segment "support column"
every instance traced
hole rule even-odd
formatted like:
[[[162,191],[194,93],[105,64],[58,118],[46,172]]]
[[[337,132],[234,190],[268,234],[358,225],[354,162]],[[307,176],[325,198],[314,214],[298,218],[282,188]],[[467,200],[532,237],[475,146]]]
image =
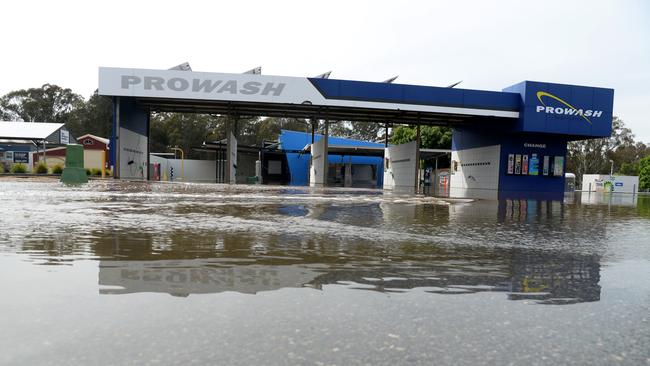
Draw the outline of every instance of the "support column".
[[[326,116],[325,123],[325,132],[323,137],[324,141],[323,146],[323,171],[324,177],[323,186],[327,186],[328,182],[329,160],[328,150],[329,136],[329,121]]]
[[[113,124],[112,139],[110,147],[112,156],[112,171],[114,179],[120,178],[120,135],[120,97],[113,97]]]
[[[111,146],[114,155],[114,176],[121,179],[144,180],[149,178],[148,170],[149,154],[149,127],[150,119],[149,110],[142,109],[136,102],[134,98],[121,97],[114,100],[114,109],[113,132],[114,146]]]
[[[348,158],[348,161],[345,166],[345,168],[344,187],[352,187],[352,157],[351,154]]]
[[[326,121],[325,133],[320,140],[314,142],[311,146],[311,160],[309,180],[312,187],[321,187],[327,185],[327,176],[329,166],[328,157],[328,121]]]
[[[415,167],[416,171],[415,176],[415,193],[418,193],[420,189],[420,149],[421,137],[420,124],[418,124],[416,128],[416,138],[415,161]]]
[[[433,181],[432,179],[431,183],[433,186],[433,194],[435,197],[438,193],[438,156],[436,156],[435,161],[435,167]]]
[[[231,184],[236,184],[237,155],[237,141],[233,133],[233,122],[229,119],[227,125],[226,137],[227,141],[226,152],[225,176],[224,183]],[[236,129],[236,123],[235,121],[234,126]]]

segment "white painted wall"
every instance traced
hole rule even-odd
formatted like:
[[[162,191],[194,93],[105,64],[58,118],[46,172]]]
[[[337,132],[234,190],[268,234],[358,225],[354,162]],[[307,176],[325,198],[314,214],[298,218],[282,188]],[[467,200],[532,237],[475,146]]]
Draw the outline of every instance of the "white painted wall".
[[[84,168],[89,169],[101,169],[103,161],[103,155],[105,154],[104,150],[84,149]]]
[[[180,159],[168,159],[151,154],[150,159],[150,164],[161,163],[161,177],[165,176],[169,177],[170,173],[170,168],[173,167],[174,171],[173,181],[198,182],[208,182],[212,183],[216,182],[216,160],[183,160],[184,176],[184,180],[182,176],[181,161]]]
[[[326,180],[325,173],[328,166],[328,157],[325,151],[325,139],[321,139],[311,144],[311,151],[310,182],[310,186],[322,186],[326,184]]]
[[[620,176],[618,175],[612,176],[605,174],[584,174],[582,182],[582,191],[601,192],[608,192],[605,188],[607,182],[611,182],[612,186],[612,192],[621,193],[633,193],[638,192],[639,186],[639,176]]]
[[[120,165],[119,178],[126,179],[146,179],[147,175],[147,158],[146,156],[148,144],[148,140],[147,136],[144,136],[124,128],[120,128],[120,132],[119,136],[120,140],[120,152],[119,163]]]
[[[383,188],[388,190],[403,188],[413,189],[415,187],[416,169],[416,158],[417,146],[416,142],[410,142],[402,145],[390,146],[385,149],[384,170],[384,183]],[[388,167],[386,167],[386,159],[388,159]]]
[[[500,145],[489,146],[462,150],[452,151],[451,157],[450,196],[455,197],[463,197],[470,196],[478,198],[493,199],[496,195],[499,185]]]

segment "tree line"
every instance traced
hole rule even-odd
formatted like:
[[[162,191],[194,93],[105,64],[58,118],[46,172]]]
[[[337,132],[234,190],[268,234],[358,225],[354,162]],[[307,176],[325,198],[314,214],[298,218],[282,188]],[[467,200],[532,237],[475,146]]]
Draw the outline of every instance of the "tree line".
[[[254,117],[240,117],[235,120],[230,116],[192,113],[154,113],[151,117],[150,139],[152,152],[167,152],[171,146],[179,147],[188,153],[188,158],[199,158],[201,153],[193,148],[200,147],[204,142],[217,141],[225,138],[228,124],[234,125],[239,144],[261,146],[264,141],[276,141],[282,129],[306,132],[311,132],[312,121],[298,118]],[[50,84],[46,84],[38,88],[23,89],[10,92],[0,98],[0,120],[64,123],[74,138],[87,133],[109,138],[112,126],[112,104],[110,98],[99,96],[96,91],[86,99],[70,89]],[[620,118],[614,117],[612,134],[609,138],[581,140],[568,143],[567,158],[567,172],[576,173],[578,183],[584,174],[609,174],[613,166],[615,175],[641,175],[641,189],[650,189],[650,147],[640,141],[636,141],[633,133]],[[330,122],[329,129],[330,135],[369,141],[382,141],[386,137],[383,124],[349,121]],[[421,148],[451,149],[451,129],[447,127],[421,126]],[[395,125],[390,136],[391,143],[398,144],[416,140],[416,130],[413,126]],[[314,121],[317,133],[324,133],[324,121]]]

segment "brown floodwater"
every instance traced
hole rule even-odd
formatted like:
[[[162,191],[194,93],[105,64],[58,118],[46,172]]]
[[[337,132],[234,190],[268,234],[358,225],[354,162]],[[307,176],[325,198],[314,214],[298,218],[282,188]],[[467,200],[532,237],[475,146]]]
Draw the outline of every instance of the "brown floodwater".
[[[533,365],[602,364],[650,365],[650,196],[583,194],[567,195],[563,201],[512,200],[494,201],[440,201],[430,197],[392,194],[377,190],[92,181],[81,187],[67,187],[50,180],[1,179],[0,184],[0,365],[294,364],[321,365],[387,364],[444,365],[519,364]]]

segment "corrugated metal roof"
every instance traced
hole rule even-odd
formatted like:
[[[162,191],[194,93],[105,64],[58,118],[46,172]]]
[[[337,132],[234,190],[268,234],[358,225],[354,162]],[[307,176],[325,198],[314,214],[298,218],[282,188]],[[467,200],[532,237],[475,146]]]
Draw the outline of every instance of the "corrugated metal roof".
[[[16,139],[39,140],[45,139],[64,126],[64,124],[60,123],[34,122],[10,122],[2,121],[0,124],[0,139]]]

